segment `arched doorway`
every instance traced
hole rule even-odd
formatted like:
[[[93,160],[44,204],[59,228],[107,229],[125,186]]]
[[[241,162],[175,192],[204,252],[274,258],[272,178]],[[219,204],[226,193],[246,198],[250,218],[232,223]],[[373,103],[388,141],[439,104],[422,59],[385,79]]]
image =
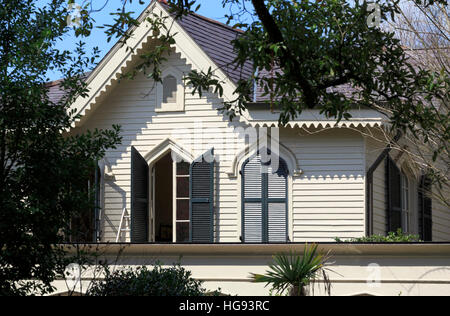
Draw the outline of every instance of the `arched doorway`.
[[[213,148],[194,159],[190,153],[183,149],[171,140],[167,139],[143,156],[139,152],[136,148],[132,146],[131,155],[131,234],[131,242],[135,243],[158,242],[156,243],[173,242],[181,243],[185,242],[202,243],[213,242],[214,210],[214,152]]]
[[[189,242],[189,189],[190,185],[189,176],[189,163],[180,159],[174,152],[168,151],[165,155],[152,164],[151,169],[151,188],[152,192],[151,196],[152,206],[150,219],[151,235],[152,242],[162,243],[167,242]]]

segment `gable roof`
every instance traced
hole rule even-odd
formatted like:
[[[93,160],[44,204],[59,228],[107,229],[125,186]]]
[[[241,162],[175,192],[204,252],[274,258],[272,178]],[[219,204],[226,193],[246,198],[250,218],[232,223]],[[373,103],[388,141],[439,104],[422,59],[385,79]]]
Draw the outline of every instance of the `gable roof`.
[[[243,67],[237,68],[234,62],[236,55],[232,42],[244,32],[227,25],[195,13],[191,13],[177,20],[178,23],[203,51],[208,55],[218,68],[219,68],[228,76],[230,80],[236,84],[242,78],[246,79],[251,77],[253,71],[251,62],[245,63]],[[49,97],[52,102],[57,102],[63,97],[64,93],[60,86],[61,80],[56,80],[46,84],[49,89]],[[167,11],[170,7],[162,0],[157,0]],[[106,59],[109,54],[113,53],[114,46],[98,64],[99,65]],[[147,9],[141,14],[141,18],[145,13]],[[86,75],[87,79],[91,73],[87,73]]]
[[[59,80],[52,81],[45,84],[45,85],[48,90],[48,96],[50,101],[55,104],[59,102],[66,93],[62,88],[61,85],[63,79],[59,79]],[[83,76],[82,80],[86,80],[92,72],[85,72]]]
[[[181,54],[181,59],[187,59],[192,68],[201,71],[211,68],[218,79],[223,82],[223,100],[233,100],[237,80],[251,73],[251,64],[246,64],[242,72],[232,65],[235,55],[231,41],[243,33],[219,22],[192,13],[180,20],[169,20],[165,22],[168,27],[172,26],[176,42],[173,46],[175,53]],[[86,80],[89,91],[87,95],[76,99],[70,109],[76,109],[80,117],[73,125],[74,128],[87,118],[95,107],[111,88],[117,84],[121,75],[134,59],[144,48],[147,43],[153,39],[152,30],[144,20],[152,13],[169,15],[168,6],[159,0],[153,0],[137,19],[142,23],[131,28],[132,35],[127,41],[127,45],[122,45],[119,40],[98,64]],[[56,87],[51,90],[56,96],[59,92]]]
[[[236,54],[232,41],[239,37],[243,32],[227,25],[219,22],[194,13],[191,13],[182,17],[177,21],[181,26],[202,49],[214,62],[217,66],[221,68],[234,83],[237,83],[241,78],[246,79],[250,78],[253,73],[252,63],[249,61],[245,63],[243,67],[236,68],[234,61]]]
[[[252,74],[252,62],[247,62],[242,69],[237,69],[233,64],[236,54],[231,41],[237,38],[242,32],[216,21],[192,13],[178,20],[167,21],[167,26],[172,25],[176,38],[176,42],[173,46],[175,53],[180,54],[182,59],[186,59],[193,69],[203,71],[211,67],[220,81],[225,82],[222,86],[224,90],[222,98],[228,101],[235,99],[234,93],[237,81],[241,78],[249,78]],[[128,40],[126,45],[122,45],[119,41],[98,64],[96,68],[89,74],[86,80],[89,91],[87,95],[76,99],[69,110],[76,109],[80,117],[73,123],[72,127],[78,126],[89,117],[95,108],[118,82],[123,71],[127,69],[136,56],[142,51],[147,43],[153,39],[152,31],[145,22],[146,17],[152,12],[170,15],[165,4],[160,0],[152,1],[145,11],[139,17],[140,25],[132,28],[133,36]],[[247,123],[256,123],[261,120],[270,126],[276,123],[272,116],[268,117],[253,117],[245,111],[242,116]],[[50,83],[50,97],[57,99],[61,97],[61,92],[58,85]],[[357,124],[374,126],[382,124],[377,116],[376,122],[367,122],[362,119]],[[311,124],[310,118],[317,122],[320,118],[313,116],[307,118],[307,123]],[[132,48],[132,50],[128,49],[127,45]],[[300,117],[297,121],[303,121]],[[330,119],[326,123],[331,123]]]
[[[351,84],[344,84],[337,86],[328,88],[327,92],[336,92],[342,94],[348,98],[352,97],[353,93],[357,91],[356,89],[351,86]],[[255,89],[253,97],[255,103],[271,103],[270,95],[266,95],[264,89],[263,85],[258,84]],[[282,70],[278,69],[274,69],[273,71],[268,71],[264,69],[258,72],[258,78],[271,78],[279,74],[283,74]]]
[[[61,85],[62,79],[46,83],[46,87],[48,88],[48,92],[47,95],[49,99],[52,103],[58,103],[65,94],[65,92],[61,87]]]

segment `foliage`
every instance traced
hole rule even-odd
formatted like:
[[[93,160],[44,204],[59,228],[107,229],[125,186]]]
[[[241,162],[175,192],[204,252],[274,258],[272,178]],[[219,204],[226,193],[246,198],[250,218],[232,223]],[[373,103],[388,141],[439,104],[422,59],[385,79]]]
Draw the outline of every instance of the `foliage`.
[[[49,0],[47,6],[37,5],[38,0],[0,0],[0,198],[2,205],[0,220],[0,294],[25,294],[38,290],[44,293],[51,291],[50,283],[64,266],[63,251],[50,245],[61,241],[72,232],[67,224],[74,215],[83,214],[92,204],[92,194],[85,189],[85,181],[95,161],[102,157],[106,149],[114,147],[120,140],[118,125],[107,131],[102,129],[69,137],[66,132],[77,118],[70,106],[77,97],[86,96],[85,72],[98,56],[97,50],[87,57],[82,39],[74,52],[56,49],[56,45],[69,31],[66,6],[74,0]],[[250,61],[254,71],[252,78],[240,78],[235,91],[235,99],[224,103],[222,109],[231,119],[242,113],[253,99],[254,80],[262,88],[270,108],[280,110],[280,123],[285,124],[309,108],[318,108],[322,113],[340,120],[350,118],[349,110],[354,106],[367,106],[388,114],[393,128],[407,131],[424,144],[433,144],[430,159],[434,160],[446,155],[450,135],[448,111],[435,111],[448,102],[450,81],[448,72],[424,68],[411,63],[395,34],[381,28],[368,26],[367,19],[370,13],[366,1],[328,0],[324,1],[274,0],[222,0],[223,5],[236,9],[226,16],[244,31],[233,43],[237,54],[237,68]],[[132,79],[140,71],[157,81],[161,81],[161,66],[175,41],[175,34],[166,17],[151,14],[144,22],[152,28],[155,45],[153,50],[141,53],[141,62],[124,76]],[[125,9],[130,0],[124,2],[114,15],[114,24],[103,26],[109,40],[119,38],[123,45],[127,45],[134,29],[141,24]],[[221,96],[224,90],[213,69],[189,72],[184,79],[199,93],[211,89]],[[56,101],[49,99],[46,73],[50,70],[64,73],[64,79],[59,83],[65,96]],[[168,0],[172,16],[178,19],[198,9],[198,1]],[[381,24],[399,13],[399,0],[373,0],[381,7]],[[89,0],[81,13],[81,26],[74,30],[79,39],[89,35],[96,22],[88,15]],[[428,6],[437,3],[447,5],[447,0],[408,0]],[[239,21],[242,12],[247,13],[251,19]],[[342,87],[350,87],[349,94]],[[38,281],[18,282],[25,279]],[[254,10],[247,9],[250,2]],[[435,179],[443,179],[438,173]]]
[[[271,285],[272,289],[276,294],[281,295],[287,291],[292,296],[306,296],[306,288],[310,285],[314,286],[315,282],[322,276],[324,280],[325,291],[330,294],[331,286],[327,274],[327,270],[326,266],[330,255],[317,253],[317,245],[310,246],[306,245],[304,251],[303,256],[296,255],[295,253],[285,254],[278,254],[274,256],[275,264],[269,265],[269,271],[264,275],[251,273],[251,276],[254,282],[262,283],[266,283],[266,286]]]
[[[436,106],[428,108],[431,116],[426,120],[433,123],[431,128],[422,136],[427,137],[428,142],[418,141],[416,136],[405,135],[411,148],[400,148],[400,150],[407,153],[412,164],[427,171],[427,176],[433,186],[432,192],[428,192],[435,200],[439,200],[444,205],[450,208],[450,197],[448,193],[450,189],[450,154],[448,145],[450,133],[449,126],[450,119],[449,115],[450,107],[450,60],[449,56],[450,38],[450,13],[448,6],[438,3],[428,6],[424,6],[420,3],[413,3],[409,2],[400,7],[400,13],[397,18],[385,27],[391,29],[404,47],[407,47],[408,54],[415,64],[423,68],[428,69],[447,78],[442,87],[442,97],[432,103]]]
[[[201,286],[201,281],[194,280],[191,276],[191,272],[187,271],[179,265],[168,268],[162,268],[160,264],[156,264],[153,269],[149,269],[145,266],[139,267],[135,269],[131,269],[119,270],[111,273],[107,273],[104,280],[94,281],[87,294],[89,296],[201,296],[205,295],[205,291]]]
[[[339,120],[351,118],[350,110],[355,107],[368,107],[385,113],[391,122],[392,130],[399,129],[419,143],[429,147],[431,152],[426,158],[428,162],[434,162],[443,156],[446,161],[450,136],[448,107],[442,112],[442,104],[448,105],[449,86],[450,78],[448,72],[427,68],[412,61],[394,32],[370,23],[374,5],[380,8],[380,26],[394,20],[401,11],[401,0],[380,0],[368,1],[363,0],[353,1],[337,0],[315,1],[285,0],[222,0],[223,6],[228,8],[230,13],[225,16],[233,27],[242,29],[241,35],[233,41],[237,57],[232,66],[239,68],[251,63],[254,73],[252,77],[243,77],[238,81],[233,100],[225,101],[221,109],[231,120],[245,111],[249,103],[253,102],[255,81],[262,91],[268,109],[280,111],[279,122],[283,125],[299,116],[305,109],[316,108],[329,117],[335,117]],[[142,62],[128,73],[127,77],[132,77],[140,70],[156,81],[160,81],[160,70],[165,54],[170,54],[169,46],[175,43],[175,34],[166,17],[153,15],[144,21],[154,30],[155,50],[141,54]],[[186,83],[193,86],[193,93],[213,90],[222,97],[223,83],[217,78],[215,70],[194,70],[186,75]],[[197,10],[199,1],[166,0],[174,19],[182,19],[184,15]],[[108,35],[123,36],[124,44],[131,34],[125,34],[129,27],[139,25],[139,21],[124,16],[108,27]],[[406,0],[421,8],[447,5],[447,0]],[[432,170],[430,175],[440,184],[445,183],[447,174],[443,175]],[[127,12],[123,4],[121,12]]]
[[[374,235],[367,237],[355,238],[348,240],[344,241],[339,238],[334,239],[339,243],[383,243],[408,243],[421,242],[420,237],[416,235],[407,234],[402,231],[402,229],[398,229],[397,232],[389,232],[387,236],[379,235]]]
[[[242,114],[253,101],[255,83],[259,86],[268,109],[279,111],[279,121],[282,126],[296,118],[306,109],[315,108],[327,116],[339,120],[351,118],[351,109],[357,107],[368,107],[384,113],[390,119],[392,130],[401,129],[404,135],[411,135],[413,142],[424,144],[429,150],[422,159],[427,167],[443,164],[448,160],[448,143],[450,138],[448,102],[450,77],[448,71],[423,66],[410,58],[396,32],[382,26],[395,20],[402,12],[402,7],[405,3],[416,7],[429,17],[435,7],[446,8],[448,0],[384,0],[364,1],[328,0],[324,1],[278,0],[222,0],[222,4],[230,13],[224,16],[233,27],[241,29],[240,35],[233,42],[237,57],[229,67],[241,68],[251,63],[254,76],[240,78],[234,92],[234,100],[224,101],[221,111],[232,120]],[[143,22],[151,28],[154,39],[152,49],[140,54],[141,62],[127,72],[124,78],[133,78],[141,71],[157,82],[161,81],[161,67],[175,42],[176,33],[172,29],[173,24],[167,16],[151,14]],[[127,1],[122,1],[121,7],[114,14],[114,24],[104,26],[108,39],[119,38],[124,46],[135,28],[143,23],[127,12]],[[192,92],[202,95],[203,91],[213,91],[222,97],[224,83],[216,76],[216,69],[194,69],[185,76],[186,83],[193,87]],[[164,0],[173,18],[182,20],[185,15],[198,10],[202,1]],[[429,176],[438,186],[446,185],[449,171],[429,167]],[[438,33],[448,41],[447,29],[439,29]],[[379,7],[379,22],[375,17],[374,7]],[[434,27],[442,25],[435,23],[436,17],[432,23]],[[126,48],[133,50],[132,45]]]
[[[106,149],[113,148],[120,142],[119,127],[115,126],[110,130],[96,130],[67,136],[68,130],[77,118],[75,109],[69,109],[76,97],[86,96],[85,72],[98,55],[95,49],[91,56],[86,55],[84,44],[80,43],[74,52],[55,48],[57,44],[70,30],[66,23],[66,0],[52,0],[44,7],[35,0],[0,0],[0,199],[1,203],[0,222],[0,295],[19,295],[48,293],[53,290],[51,283],[57,276],[61,275],[66,263],[65,252],[62,248],[53,245],[66,241],[71,234],[70,220],[91,211],[93,204],[93,192],[87,191],[87,180],[97,160],[101,159]],[[59,100],[50,99],[47,75],[49,71],[60,71],[65,77],[57,83],[64,94]]]

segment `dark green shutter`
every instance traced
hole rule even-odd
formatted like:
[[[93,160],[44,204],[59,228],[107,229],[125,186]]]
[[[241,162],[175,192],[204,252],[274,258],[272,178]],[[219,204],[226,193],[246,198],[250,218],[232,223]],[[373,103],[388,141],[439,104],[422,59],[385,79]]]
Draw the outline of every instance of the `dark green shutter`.
[[[418,192],[419,202],[419,234],[423,241],[432,241],[432,200],[430,196],[431,188],[431,182],[429,178],[425,176],[422,176],[421,179]]]
[[[148,242],[148,228],[149,196],[149,168],[146,161],[133,146],[131,149],[131,242],[136,243],[141,243]]]
[[[286,164],[283,159],[277,157],[274,159],[279,159],[279,167],[277,171],[272,170],[270,163],[262,163],[259,151],[256,155],[250,158],[243,164],[241,173],[242,177],[242,241],[255,243],[266,242],[288,242],[288,216],[287,185],[288,169]],[[270,149],[267,154],[271,154]]]
[[[273,171],[270,167],[267,176],[267,210],[268,224],[267,231],[268,242],[287,242],[288,238],[288,231],[287,226],[288,222],[287,191],[287,185],[288,169],[286,163],[279,157],[279,167],[277,171]]]
[[[387,202],[387,226],[388,232],[396,232],[397,230],[402,228],[402,213],[401,190],[401,172],[393,160],[388,156],[387,160],[386,171]]]
[[[190,166],[190,241],[194,243],[213,243],[213,221],[214,207],[213,203],[214,187],[214,157],[213,149],[196,159]]]
[[[246,161],[243,165],[241,175],[242,173],[242,192],[243,196],[242,201],[242,241],[249,243],[259,243],[264,241],[264,209],[263,179],[264,177],[261,169],[261,157],[259,153]]]

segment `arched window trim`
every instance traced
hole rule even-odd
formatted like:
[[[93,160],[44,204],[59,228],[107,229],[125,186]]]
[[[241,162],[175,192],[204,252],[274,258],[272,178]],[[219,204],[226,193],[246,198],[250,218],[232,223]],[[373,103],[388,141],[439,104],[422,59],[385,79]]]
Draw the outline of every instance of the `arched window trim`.
[[[267,143],[267,138],[261,136],[257,141],[247,146],[237,153],[234,158],[230,167],[227,171],[228,177],[233,178],[238,178],[240,172],[242,167],[243,162],[248,158],[254,155],[259,148],[259,144]],[[286,162],[289,170],[290,177],[298,177],[302,175],[303,171],[300,167],[297,159],[294,153],[286,146],[280,142],[278,144],[279,154],[282,159]]]
[[[154,163],[162,157],[168,152],[171,151],[173,152],[186,162],[191,163],[194,159],[194,155],[188,150],[171,138],[167,138],[161,142],[144,155],[144,158],[151,167]]]
[[[155,112],[177,112],[184,111],[185,107],[185,89],[183,79],[183,73],[175,67],[171,67],[163,70],[161,77],[163,82],[166,77],[171,76],[175,78],[177,82],[176,97],[176,102],[172,103],[163,103],[164,91],[163,83],[159,82],[157,83],[156,96],[156,100],[157,102]]]
[[[262,173],[261,176],[262,181],[261,186],[262,190],[260,198],[245,198],[245,174],[244,170],[247,164],[259,154],[261,150],[267,150],[270,155],[270,149],[264,148],[259,150],[248,156],[242,164],[240,169],[241,179],[241,192],[240,196],[241,200],[241,241],[245,243],[245,203],[261,203],[262,211],[262,243],[269,243],[269,220],[268,215],[269,209],[267,205],[277,203],[285,203],[286,221],[285,225],[286,229],[286,242],[290,241],[291,230],[289,225],[291,218],[289,211],[290,209],[290,188],[291,186],[289,182],[291,177],[292,176],[286,161],[281,155],[278,157],[283,163],[286,175],[285,180],[285,190],[286,194],[285,198],[270,198],[268,192],[269,186],[267,173]],[[280,164],[279,168],[283,167]]]
[[[411,165],[407,160],[403,159],[402,160],[400,155],[394,160],[391,156],[387,156],[386,171],[387,209],[387,232],[394,232],[400,227],[404,233],[417,234],[419,231],[419,182]]]

